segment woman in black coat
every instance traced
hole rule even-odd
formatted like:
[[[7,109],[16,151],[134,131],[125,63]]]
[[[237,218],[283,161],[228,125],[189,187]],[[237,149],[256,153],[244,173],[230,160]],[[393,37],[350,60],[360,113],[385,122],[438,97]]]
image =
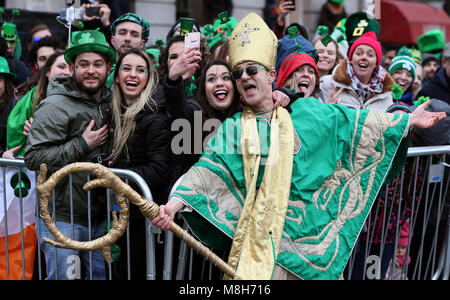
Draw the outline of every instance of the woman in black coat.
[[[168,185],[171,165],[170,146],[170,135],[168,119],[164,104],[156,101],[157,74],[153,70],[153,64],[148,54],[143,49],[131,49],[120,56],[117,64],[114,81],[114,93],[112,107],[112,125],[113,137],[111,152],[108,158],[110,167],[131,170],[143,177],[151,191],[154,203],[162,203],[168,200]],[[146,279],[145,218],[135,205],[130,204],[130,259],[131,279]],[[121,252],[117,266],[117,279],[127,279],[127,255],[126,236],[123,236],[117,243],[121,249]],[[137,191],[141,191],[131,184]]]

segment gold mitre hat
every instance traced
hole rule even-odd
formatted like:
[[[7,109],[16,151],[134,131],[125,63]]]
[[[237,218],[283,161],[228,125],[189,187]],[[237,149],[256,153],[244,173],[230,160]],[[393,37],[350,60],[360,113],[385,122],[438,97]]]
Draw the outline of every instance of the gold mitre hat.
[[[240,21],[234,29],[229,40],[229,55],[231,67],[233,69],[240,64],[247,61],[253,61],[258,63],[267,69],[270,70],[275,68],[278,40],[276,36],[261,17],[254,13],[250,13]]]

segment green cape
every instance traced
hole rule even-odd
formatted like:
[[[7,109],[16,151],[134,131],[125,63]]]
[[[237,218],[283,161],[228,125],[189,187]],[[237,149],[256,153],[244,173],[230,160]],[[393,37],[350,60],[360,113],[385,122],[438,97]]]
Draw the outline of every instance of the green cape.
[[[339,279],[346,265],[353,248],[379,190],[391,169],[397,171],[404,162],[408,149],[398,147],[409,129],[408,114],[387,114],[364,110],[353,110],[337,104],[324,104],[313,98],[304,98],[293,103],[291,116],[296,134],[290,196],[277,263],[302,279]],[[174,197],[181,199],[194,209],[195,213],[182,213],[196,236],[212,247],[228,247],[234,234],[246,194],[242,160],[240,152],[240,112],[224,122],[209,143],[199,161],[186,174],[174,193]],[[270,138],[270,125],[266,118],[257,117],[263,163]],[[261,184],[264,168],[263,164],[259,173],[257,187]]]

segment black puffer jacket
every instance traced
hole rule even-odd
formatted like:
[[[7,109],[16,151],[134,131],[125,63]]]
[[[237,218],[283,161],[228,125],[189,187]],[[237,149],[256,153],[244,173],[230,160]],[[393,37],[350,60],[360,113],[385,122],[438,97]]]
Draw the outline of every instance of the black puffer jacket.
[[[162,90],[164,100],[167,106],[167,110],[172,129],[171,134],[173,148],[171,153],[172,157],[172,171],[170,183],[171,187],[175,183],[178,178],[182,175],[199,160],[202,149],[198,149],[198,145],[194,144],[198,141],[194,140],[196,128],[195,115],[196,111],[201,118],[201,105],[193,98],[186,96],[185,90],[185,86],[193,82],[191,79],[183,80],[181,76],[175,81],[170,80],[166,75],[164,82],[159,85],[159,90]],[[186,122],[189,124],[190,128],[186,130]],[[185,144],[186,139],[190,139],[189,143]],[[196,132],[201,136],[203,132]],[[179,153],[181,149],[183,153]],[[201,125],[201,119],[199,120]]]
[[[168,184],[170,176],[171,161],[170,148],[170,129],[167,114],[163,103],[158,103],[157,112],[154,112],[147,106],[137,115],[135,128],[123,149],[121,155],[117,161],[113,164],[112,168],[121,168],[133,171],[143,177],[150,189],[154,202],[161,204],[166,203],[169,189]],[[141,192],[137,188],[136,192]]]

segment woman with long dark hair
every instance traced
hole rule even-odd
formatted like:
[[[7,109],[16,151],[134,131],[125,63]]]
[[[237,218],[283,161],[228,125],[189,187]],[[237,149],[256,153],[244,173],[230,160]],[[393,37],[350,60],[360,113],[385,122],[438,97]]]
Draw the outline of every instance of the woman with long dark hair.
[[[10,72],[8,64],[5,58],[0,56],[0,130],[0,145],[1,157],[6,158],[13,158],[14,152],[18,150],[17,148],[13,149],[7,150],[6,143],[6,126],[8,117],[11,111],[17,102],[13,81],[16,77],[15,74]]]

